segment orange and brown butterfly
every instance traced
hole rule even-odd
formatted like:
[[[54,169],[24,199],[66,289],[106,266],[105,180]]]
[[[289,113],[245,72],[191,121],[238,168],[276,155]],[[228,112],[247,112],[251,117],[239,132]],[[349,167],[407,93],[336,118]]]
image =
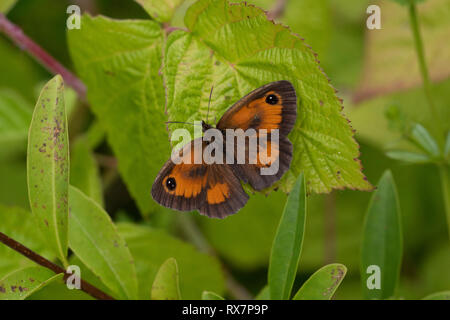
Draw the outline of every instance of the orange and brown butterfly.
[[[297,112],[297,99],[294,87],[289,81],[283,80],[265,85],[253,91],[231,106],[223,115],[215,127],[225,135],[225,129],[253,129],[257,132],[261,129],[266,129],[268,133],[266,146],[268,150],[271,143],[270,136],[271,130],[278,129],[279,134],[278,145],[270,149],[276,153],[269,161],[278,162],[278,171],[272,175],[261,175],[261,167],[268,166],[268,161],[259,158],[259,151],[257,161],[250,162],[246,151],[246,161],[242,164],[227,164],[224,160],[223,164],[214,163],[209,165],[203,161],[197,164],[192,161],[186,161],[176,164],[170,159],[165,163],[154,181],[151,194],[154,200],[163,206],[182,211],[189,211],[198,210],[200,214],[216,218],[223,218],[236,212],[244,206],[249,198],[242,186],[241,182],[250,184],[255,191],[260,191],[271,186],[280,179],[289,168],[292,159],[293,147],[287,136],[295,124]],[[209,144],[201,138],[197,138],[184,146],[179,153],[184,159],[192,160],[194,156],[195,144],[200,143],[203,150]],[[202,121],[203,132],[213,127]],[[229,149],[237,146],[224,145],[224,155]]]

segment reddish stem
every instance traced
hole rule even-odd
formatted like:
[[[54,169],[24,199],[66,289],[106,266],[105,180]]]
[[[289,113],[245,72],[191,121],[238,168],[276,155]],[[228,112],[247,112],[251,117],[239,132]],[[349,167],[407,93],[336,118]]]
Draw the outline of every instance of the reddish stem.
[[[0,232],[0,241],[12,249],[38,264],[44,267],[49,269],[57,274],[64,273],[64,280],[70,275],[61,267],[57,265],[36,253],[15,240]],[[81,285],[81,290],[87,293],[93,297],[100,300],[113,300],[115,299],[92,285],[84,280],[80,279]]]
[[[26,35],[24,33],[21,28],[9,21],[4,14],[0,13],[0,31],[13,41],[18,47],[27,52],[50,72],[53,74],[60,74],[66,83],[75,90],[81,99],[85,100],[86,92],[86,87],[73,73],[68,70],[53,57]]]

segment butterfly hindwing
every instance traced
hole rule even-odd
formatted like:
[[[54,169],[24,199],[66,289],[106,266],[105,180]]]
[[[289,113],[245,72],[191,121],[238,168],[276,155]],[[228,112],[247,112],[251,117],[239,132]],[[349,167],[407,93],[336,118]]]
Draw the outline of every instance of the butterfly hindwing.
[[[203,162],[199,164],[194,163],[195,146],[196,141],[202,144],[201,152],[203,153],[206,144],[199,138],[192,141],[179,152],[183,163],[175,164],[170,158],[163,167],[155,180],[152,189],[152,196],[155,201],[166,207],[182,211],[188,211],[197,210],[202,214],[210,217],[223,218],[236,212],[245,205],[249,197],[244,191],[238,179],[230,166],[226,164],[207,164]]]

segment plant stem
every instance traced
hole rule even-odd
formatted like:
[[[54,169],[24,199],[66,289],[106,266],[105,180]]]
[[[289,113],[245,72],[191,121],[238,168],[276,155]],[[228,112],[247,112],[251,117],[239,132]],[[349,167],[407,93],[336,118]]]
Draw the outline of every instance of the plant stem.
[[[420,33],[419,24],[417,16],[416,4],[412,3],[409,6],[409,12],[411,27],[413,34],[419,65],[423,83],[424,90],[427,102],[434,121],[437,130],[438,136],[438,141],[443,142],[444,133],[442,128],[441,121],[438,111],[434,103],[432,93],[430,80],[424,52],[424,48],[422,38]]]
[[[0,32],[4,33],[8,37],[20,48],[26,51],[36,60],[50,72],[53,74],[60,74],[68,85],[74,89],[82,100],[85,100],[86,92],[86,88],[82,81],[75,76],[74,74],[67,69],[53,57],[24,33],[21,28],[9,21],[4,14],[0,13]]]
[[[437,140],[441,147],[444,143],[444,139],[445,133],[442,126],[438,111],[434,103],[431,89],[431,85],[424,53],[424,48],[419,28],[419,24],[418,20],[416,7],[414,3],[410,3],[409,8],[409,13],[412,30],[415,42],[416,50],[423,82],[424,91],[432,116],[434,120],[437,133]],[[449,180],[450,178],[448,166],[444,164],[439,166],[439,170],[446,214],[449,235],[450,237],[450,186]]]
[[[443,195],[446,214],[449,236],[450,238],[450,169],[448,165],[443,164],[439,166],[439,170],[440,176]]]
[[[67,273],[64,269],[31,250],[15,240],[0,232],[0,241],[7,246],[31,260],[40,265],[58,274],[62,273],[65,275],[63,279],[67,279],[71,274]],[[95,298],[101,300],[113,300],[115,299],[92,285],[84,280],[80,279],[81,285],[81,290],[85,292]]]
[[[325,259],[325,263],[328,264],[333,263],[336,259],[336,242],[337,244],[336,237],[336,196],[335,192],[331,192],[331,193],[325,196],[325,212],[324,216],[325,234],[325,254],[324,252]]]
[[[280,18],[283,16],[288,0],[276,0],[274,5],[272,9],[269,11],[267,15],[269,19],[275,19]]]

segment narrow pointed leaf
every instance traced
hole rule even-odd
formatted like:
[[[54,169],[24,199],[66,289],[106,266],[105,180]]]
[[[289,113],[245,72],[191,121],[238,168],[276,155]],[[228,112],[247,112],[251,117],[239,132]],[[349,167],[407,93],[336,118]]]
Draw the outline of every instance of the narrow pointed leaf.
[[[208,291],[204,291],[202,294],[202,300],[225,300],[224,298],[217,294],[213,292]]]
[[[450,130],[447,135],[446,141],[445,143],[444,154],[446,157],[450,155]]]
[[[398,198],[394,181],[390,171],[386,171],[381,178],[378,184],[377,189],[372,195],[365,219],[362,245],[361,268],[361,277],[363,293],[364,297],[368,299],[386,299],[393,296],[398,282],[401,264],[402,254],[402,238],[401,217]]]
[[[151,296],[152,300],[180,300],[181,296],[179,286],[179,275],[177,262],[174,258],[170,258],[164,262],[159,269],[152,286]]]
[[[306,215],[306,191],[304,177],[301,173],[287,199],[285,207],[274,240],[271,253],[268,278],[271,299],[289,299],[297,271],[299,260],[301,253],[305,227]]]
[[[270,298],[270,293],[269,286],[267,285],[263,287],[260,292],[256,295],[255,300],[269,300]]]
[[[431,294],[423,298],[423,300],[450,300],[450,291],[441,291],[443,292],[439,292]]]
[[[125,299],[137,299],[137,280],[134,262],[126,243],[118,233],[114,224],[108,214],[96,203],[75,187],[70,186],[69,192],[70,198],[69,233],[69,245],[76,255],[107,287],[113,291],[118,298]]]
[[[0,280],[0,300],[23,300],[52,282],[62,280],[64,275],[62,273],[56,275],[51,271],[42,267],[28,267],[26,268],[20,269],[9,274]]]
[[[431,162],[432,159],[427,155],[425,154],[411,152],[407,151],[396,150],[394,151],[390,151],[385,154],[390,158],[410,163],[424,163]]]
[[[64,86],[62,77],[57,75],[45,85],[36,104],[29,131],[27,161],[27,170],[30,207],[37,223],[45,238],[57,256],[64,262],[66,261],[68,242],[67,238],[68,226],[68,195],[69,173],[68,131],[64,101]]]
[[[302,286],[292,300],[330,300],[333,296],[335,292],[346,275],[347,269],[344,265],[340,264],[330,264],[323,267],[314,273]]]
[[[439,147],[437,143],[431,135],[422,125],[418,124],[416,124],[413,128],[411,133],[411,137],[416,144],[425,151],[432,156],[435,157],[439,156]]]

